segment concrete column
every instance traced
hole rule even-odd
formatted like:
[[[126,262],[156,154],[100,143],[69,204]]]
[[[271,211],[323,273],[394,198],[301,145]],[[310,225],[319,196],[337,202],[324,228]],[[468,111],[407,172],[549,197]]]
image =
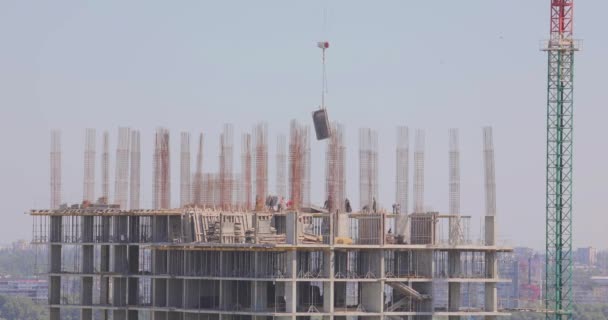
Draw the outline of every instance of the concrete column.
[[[461,304],[461,284],[457,282],[450,282],[448,285],[448,311],[454,311],[452,312],[459,311]],[[460,317],[452,317],[451,315],[450,319],[460,319]]]
[[[498,308],[496,282],[489,282],[485,284],[485,311],[490,312],[496,312]],[[485,216],[485,242],[486,246],[496,246],[496,225],[495,216]],[[485,254],[486,277],[492,279],[498,279],[498,268],[496,256],[496,251],[487,251]],[[494,316],[486,316],[485,319],[489,320],[497,318]]]
[[[386,278],[385,277],[385,269],[386,271],[385,264],[385,256],[384,249],[380,249],[382,250],[377,250],[377,254],[379,263],[379,273],[378,277],[382,279]]]
[[[81,316],[80,320],[92,320],[92,309],[81,309],[81,313],[80,311]]]
[[[323,283],[323,306],[324,312],[334,312],[334,277],[335,271],[334,250],[329,250],[323,252],[324,262],[324,268],[323,272],[324,274],[324,278],[328,278],[330,280]]]
[[[333,280],[329,281],[323,282],[323,311],[326,312],[333,313],[334,311],[334,299]]]
[[[334,254],[333,250],[328,250],[323,252],[324,265],[323,266],[323,278],[327,278],[332,279],[334,278]]]
[[[101,242],[105,242],[106,243],[110,242],[110,232],[111,220],[110,222],[111,217],[107,216],[102,216],[101,221]]]
[[[94,272],[94,249],[93,245],[83,245],[82,248],[82,259],[81,257],[82,272],[85,274],[93,274]]]
[[[102,245],[100,249],[100,271],[101,275],[100,278],[100,303],[103,305],[110,303],[109,298],[109,282],[110,280],[107,274],[110,270],[110,245]]]
[[[490,312],[496,312],[497,310],[497,292],[496,283],[486,283],[485,286],[485,311]]]
[[[290,313],[295,313],[297,310],[297,288],[296,284],[297,272],[297,250],[293,250],[287,252],[287,266],[289,274],[291,281],[285,282],[285,287],[286,311]]]
[[[49,247],[50,253],[49,258],[50,272],[53,273],[60,273],[61,271],[61,258],[62,246],[58,244],[51,244]]]
[[[51,216],[50,219],[50,242],[53,243],[61,242],[63,241],[62,222],[62,216]]]
[[[495,246],[496,244],[496,225],[495,216],[485,216],[485,245],[488,246]]]
[[[138,216],[130,216],[129,219],[129,241],[132,243],[138,243],[141,241],[141,237],[139,228],[140,224],[140,217]]]
[[[337,217],[336,226],[337,231],[335,237],[342,237],[346,238],[349,237],[349,230],[348,215],[346,214],[339,214],[335,217]]]
[[[83,216],[82,219],[82,223],[81,236],[82,242],[90,243],[94,241],[93,236],[94,238],[94,217],[92,216]]]
[[[361,303],[367,312],[381,312],[383,308],[384,294],[383,285],[381,281],[375,282],[361,282],[360,284],[362,287]]]
[[[297,212],[290,212],[286,213],[286,243],[289,244],[296,245],[298,242],[297,216]]]
[[[128,272],[129,276],[127,279],[127,305],[138,305],[139,285],[139,278],[131,276],[138,274],[139,270],[139,246],[128,246]],[[138,320],[138,310],[130,310],[128,313],[128,320]]]
[[[455,282],[450,282],[448,285],[448,311],[454,312],[459,311],[461,304],[461,283]],[[458,278],[462,277],[461,262],[461,254],[459,251],[451,250],[448,253],[448,270],[449,278]],[[448,320],[457,320],[462,317],[456,316],[450,316]]]
[[[61,320],[60,313],[60,309],[58,308],[51,307],[50,310],[50,315],[49,319],[52,320]]]
[[[56,304],[60,304],[61,290],[61,281],[60,276],[50,276],[49,283],[49,289],[48,300],[50,305]]]

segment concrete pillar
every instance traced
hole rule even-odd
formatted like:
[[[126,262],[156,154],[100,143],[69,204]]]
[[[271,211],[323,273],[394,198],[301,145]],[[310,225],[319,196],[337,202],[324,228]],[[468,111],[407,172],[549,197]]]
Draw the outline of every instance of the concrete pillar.
[[[385,257],[384,250],[377,250],[376,252],[378,259],[377,261],[379,261],[379,272],[378,277],[380,277],[382,279],[386,278],[385,277],[385,272],[386,268],[385,263]]]
[[[60,276],[50,276],[49,283],[49,289],[48,300],[50,305],[59,304],[60,304],[61,290],[61,281]]]
[[[83,245],[82,248],[82,259],[81,257],[82,272],[85,274],[93,274],[94,272],[94,249],[93,245]]]
[[[127,304],[133,306],[138,304],[139,287],[139,278],[131,276],[139,273],[139,246],[135,245],[136,246],[128,246],[128,274],[130,275],[127,279]],[[138,310],[129,310],[128,315],[128,320],[138,320]]]
[[[49,264],[51,273],[61,273],[61,251],[62,249],[61,244],[52,244],[55,243],[61,243],[63,234],[62,233],[62,216],[50,216],[50,227]],[[61,294],[61,280],[60,276],[49,276],[48,301],[50,305],[56,305],[60,304]],[[49,320],[60,320],[60,309],[51,306]]]
[[[94,238],[94,217],[92,216],[83,216],[82,219],[82,223],[81,236],[82,242],[88,243],[92,243],[94,241],[93,236]]]
[[[50,219],[50,242],[53,243],[58,242],[62,242],[63,238],[62,225],[62,216],[51,216]]]
[[[358,284],[362,286],[361,303],[367,312],[381,312],[383,308],[384,295],[383,284],[381,280],[376,282],[361,282]]]
[[[496,283],[486,283],[485,286],[485,311],[490,312],[496,312],[497,310],[497,290]]]
[[[296,284],[297,272],[297,251],[293,250],[287,252],[287,265],[289,276],[292,280],[285,283],[285,291],[286,307],[286,311],[290,313],[295,313],[297,310],[297,288]]]
[[[286,312],[290,313],[294,313],[297,312],[296,288],[296,284],[297,284],[295,280],[290,280],[292,281],[285,282],[285,292],[286,308]]]
[[[49,316],[50,315],[49,319],[52,320],[61,320],[60,313],[60,309],[58,308],[51,307]]]
[[[81,316],[80,320],[92,320],[92,309],[81,309],[81,313],[80,311]]]
[[[287,213],[286,214],[286,243],[289,244],[296,245],[298,242],[298,232],[297,213],[295,212],[289,212]]]
[[[140,229],[139,231],[140,223],[140,217],[138,216],[130,216],[129,219],[129,238],[131,243],[139,243],[141,240]]]
[[[50,272],[53,273],[60,273],[61,271],[61,258],[62,246],[57,244],[51,244],[50,247],[49,263],[50,267]]]
[[[457,282],[449,282],[448,287],[448,311],[454,312],[459,311],[461,304],[461,283]],[[449,278],[462,278],[461,261],[461,252],[454,250],[450,250],[448,253],[448,268]],[[448,320],[457,320],[462,317],[456,316],[450,316]]]
[[[498,308],[497,291],[496,282],[489,282],[485,284],[485,312],[496,312]],[[486,246],[496,246],[496,225],[495,216],[485,216],[485,242]],[[492,279],[498,279],[498,266],[495,251],[487,251],[485,254],[486,277]],[[486,316],[485,320],[495,319],[495,316]]]
[[[495,246],[496,244],[496,225],[495,216],[485,216],[485,245],[488,246]]]
[[[101,242],[107,243],[110,242],[110,235],[111,217],[107,216],[102,216],[101,221]]]
[[[336,225],[336,229],[337,229],[335,237],[341,237],[345,238],[349,237],[349,230],[348,215],[346,214],[339,214],[335,217],[337,217]]]

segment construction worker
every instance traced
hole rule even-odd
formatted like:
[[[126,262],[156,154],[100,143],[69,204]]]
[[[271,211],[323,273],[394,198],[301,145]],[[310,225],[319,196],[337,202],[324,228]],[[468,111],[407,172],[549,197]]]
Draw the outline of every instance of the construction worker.
[[[324,209],[327,209],[329,213],[330,212],[333,210],[332,205],[332,200],[331,195],[330,195],[325,202],[324,207]]]

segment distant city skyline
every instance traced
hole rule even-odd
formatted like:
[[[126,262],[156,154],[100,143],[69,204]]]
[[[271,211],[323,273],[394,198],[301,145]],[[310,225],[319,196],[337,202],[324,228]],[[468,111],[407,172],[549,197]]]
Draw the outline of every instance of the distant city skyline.
[[[72,203],[81,201],[85,128],[97,128],[99,154],[101,130],[109,130],[112,169],[119,125],[142,130],[142,205],[151,206],[151,163],[154,129],[161,125],[171,130],[172,158],[178,159],[179,131],[205,132],[205,171],[216,170],[219,133],[223,123],[234,123],[236,137],[259,121],[269,122],[270,160],[270,191],[274,190],[274,142],[278,133],[287,134],[291,118],[310,124],[310,114],[320,104],[321,76],[320,52],[315,42],[328,39],[328,107],[330,119],[345,125],[347,152],[347,197],[358,199],[358,128],[369,127],[379,131],[379,202],[388,209],[394,201],[396,126],[426,129],[426,205],[438,211],[448,211],[448,128],[460,128],[462,209],[478,225],[484,209],[481,128],[490,124],[494,129],[499,237],[513,244],[543,250],[545,235],[545,160],[546,54],[539,51],[540,41],[548,36],[549,3],[518,0],[500,4],[477,0],[465,3],[430,1],[420,3],[344,1],[314,1],[288,4],[280,1],[195,3],[104,2],[84,3],[55,3],[11,1],[0,2],[0,37],[5,45],[0,53],[1,116],[0,141],[4,151],[0,163],[0,208],[7,218],[0,226],[0,243],[31,236],[31,219],[23,211],[49,206],[49,133],[57,127],[63,131],[63,200]],[[576,55],[574,170],[574,247],[606,248],[603,181],[608,180],[601,130],[606,109],[601,108],[603,76],[608,70],[608,47],[598,26],[608,2],[577,2],[575,37],[584,39],[583,50]],[[322,204],[325,142],[312,141],[312,201]],[[172,160],[172,194],[178,195],[179,163]],[[100,179],[97,175],[96,191],[100,191]]]

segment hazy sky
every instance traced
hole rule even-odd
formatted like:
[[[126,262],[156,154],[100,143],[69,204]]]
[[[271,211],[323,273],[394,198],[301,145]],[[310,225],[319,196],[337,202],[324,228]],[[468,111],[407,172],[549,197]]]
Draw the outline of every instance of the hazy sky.
[[[271,165],[270,189],[274,191],[274,142],[277,133],[287,133],[290,118],[308,122],[320,99],[320,52],[315,42],[326,38],[332,43],[328,53],[328,106],[331,119],[346,124],[348,147],[348,195],[358,204],[358,128],[368,126],[378,130],[380,139],[380,202],[388,208],[394,199],[394,163],[395,127],[399,124],[426,129],[426,205],[436,210],[448,211],[448,128],[461,128],[462,211],[479,221],[484,209],[481,126],[493,125],[495,138],[497,195],[500,237],[516,245],[544,247],[545,179],[546,53],[539,51],[541,41],[548,36],[549,0],[487,1],[39,1],[0,1],[0,144],[0,209],[5,219],[0,225],[0,243],[31,236],[31,219],[23,213],[29,209],[49,206],[49,130],[61,127],[63,134],[64,201],[80,202],[82,195],[84,129],[90,127],[112,131],[111,149],[115,151],[117,126],[128,126],[142,130],[143,204],[151,205],[151,156],[154,127],[165,126],[172,130],[173,203],[178,203],[178,139],[180,130],[206,133],[205,171],[217,170],[218,135],[224,122],[235,123],[235,137],[262,119],[270,123]],[[608,52],[604,13],[608,11],[607,1],[577,1],[575,34],[584,40],[583,51],[577,54],[575,72],[574,245],[606,247],[606,187],[607,175],[604,124],[608,112],[602,108]],[[313,142],[313,200],[322,202],[325,142]]]

